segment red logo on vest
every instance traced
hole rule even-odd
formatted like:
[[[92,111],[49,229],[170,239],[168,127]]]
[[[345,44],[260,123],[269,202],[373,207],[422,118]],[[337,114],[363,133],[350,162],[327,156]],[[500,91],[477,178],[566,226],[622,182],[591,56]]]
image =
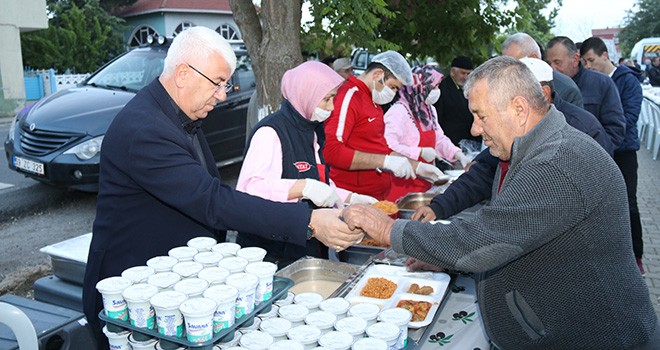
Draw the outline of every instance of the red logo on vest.
[[[295,162],[294,165],[298,170],[300,172],[305,172],[311,169],[312,166],[307,162],[301,161],[297,162]]]

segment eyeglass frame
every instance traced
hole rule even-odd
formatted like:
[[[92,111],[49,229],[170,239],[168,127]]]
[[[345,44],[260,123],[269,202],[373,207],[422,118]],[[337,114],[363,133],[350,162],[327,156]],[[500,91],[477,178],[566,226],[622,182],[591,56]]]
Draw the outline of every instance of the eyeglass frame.
[[[186,64],[186,65],[199,74],[207,80],[216,87],[216,91],[219,91],[220,88],[224,89],[225,93],[228,93],[232,91],[233,87],[233,85],[229,82],[228,82],[224,84],[219,83],[215,83],[214,81],[197,69],[191,65],[187,63]]]

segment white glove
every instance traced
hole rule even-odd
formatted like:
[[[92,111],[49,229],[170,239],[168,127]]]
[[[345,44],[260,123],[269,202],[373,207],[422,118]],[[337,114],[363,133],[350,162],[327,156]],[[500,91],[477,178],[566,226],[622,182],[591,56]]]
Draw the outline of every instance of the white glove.
[[[377,202],[378,200],[377,199],[367,195],[361,195],[357,193],[352,193],[350,199],[349,204],[372,204]]]
[[[455,157],[461,164],[464,169],[471,161],[471,159],[465,155],[464,154],[463,152],[457,152]]]
[[[386,155],[384,161],[383,168],[384,168],[390,171],[397,177],[408,179],[412,177],[413,178],[417,178],[408,159],[404,157],[398,156],[394,156]]]
[[[428,147],[423,147],[420,154],[421,158],[425,160],[427,162],[431,162],[435,160],[438,156],[436,151],[432,148]]]
[[[444,175],[442,171],[436,167],[432,165],[421,162],[417,165],[416,174],[432,183],[440,179],[440,177]]]
[[[304,198],[311,200],[314,204],[320,207],[332,207],[336,204],[339,208],[343,208],[343,204],[339,197],[333,188],[326,184],[316,180],[310,179],[306,179],[305,187],[302,192]]]

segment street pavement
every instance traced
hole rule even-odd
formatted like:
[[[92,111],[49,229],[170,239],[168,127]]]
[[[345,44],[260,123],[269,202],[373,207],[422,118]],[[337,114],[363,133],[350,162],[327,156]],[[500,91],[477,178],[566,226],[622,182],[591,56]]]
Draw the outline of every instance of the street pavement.
[[[646,272],[645,278],[648,286],[651,299],[657,314],[660,318],[660,204],[660,159],[653,161],[651,152],[643,146],[637,153],[639,166],[638,171],[638,184],[637,197],[643,230],[644,250],[643,261]]]

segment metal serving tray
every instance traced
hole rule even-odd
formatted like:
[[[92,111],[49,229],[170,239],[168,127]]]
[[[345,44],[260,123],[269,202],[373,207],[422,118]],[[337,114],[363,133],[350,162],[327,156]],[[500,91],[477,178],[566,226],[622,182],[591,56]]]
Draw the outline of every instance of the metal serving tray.
[[[92,233],[89,233],[76,237],[41,248],[40,252],[44,253],[50,256],[54,275],[63,280],[74,283],[79,285],[83,285],[84,274],[86,266],[88,253],[92,237]]]

